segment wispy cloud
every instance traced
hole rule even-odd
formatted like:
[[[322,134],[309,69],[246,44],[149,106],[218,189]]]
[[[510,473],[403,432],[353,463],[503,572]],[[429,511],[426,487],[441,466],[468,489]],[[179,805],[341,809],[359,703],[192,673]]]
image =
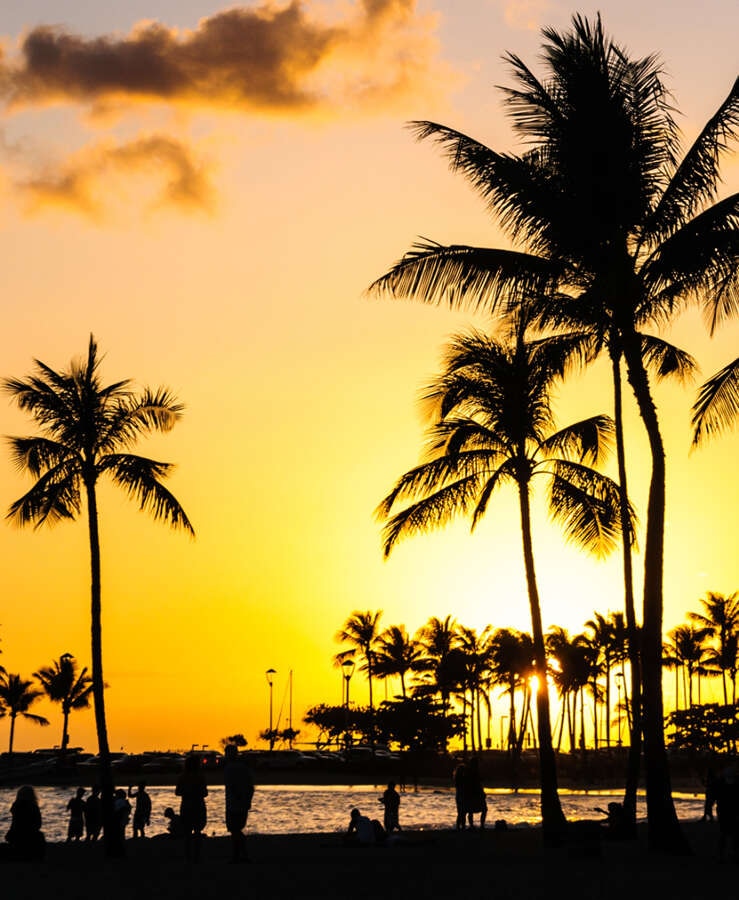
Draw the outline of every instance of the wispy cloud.
[[[81,104],[92,108],[109,104],[160,103],[248,110],[259,113],[289,114],[346,110],[346,105],[395,103],[400,96],[439,87],[440,64],[434,35],[436,18],[418,14],[415,0],[360,0],[350,17],[334,23],[313,18],[305,2],[293,0],[286,5],[236,6],[202,19],[194,30],[181,30],[153,22],[141,22],[129,34],[86,37],[52,25],[36,26],[24,36],[16,53],[0,61],[0,94],[7,110],[53,103]]]
[[[110,176],[141,173],[160,185],[154,206],[172,206],[186,210],[210,211],[214,203],[214,191],[206,165],[196,160],[187,145],[168,136],[148,135],[125,143],[102,142],[85,148],[56,169],[48,169],[27,179],[17,181],[13,187],[23,195],[29,212],[37,212],[50,206],[72,211],[96,220],[104,219],[109,203]]]

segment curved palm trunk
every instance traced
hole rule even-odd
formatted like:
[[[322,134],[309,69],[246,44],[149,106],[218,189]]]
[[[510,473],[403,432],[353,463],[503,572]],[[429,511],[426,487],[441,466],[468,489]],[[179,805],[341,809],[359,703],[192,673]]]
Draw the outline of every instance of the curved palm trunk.
[[[11,712],[10,717],[9,749],[8,752],[10,756],[12,756],[13,750],[14,738],[14,734],[16,718],[17,713]]]
[[[672,798],[671,781],[664,738],[664,716],[662,690],[663,563],[664,559],[665,487],[665,453],[658,420],[642,358],[638,339],[632,334],[632,339],[624,344],[628,375],[649,440],[652,468],[649,491],[645,546],[642,644],[641,649],[643,692],[642,724],[644,740],[648,831],[648,841],[651,849],[679,853],[689,853],[690,848],[680,827]],[[634,721],[638,719],[634,705]]]
[[[534,657],[539,682],[536,694],[541,793],[542,832],[545,843],[555,844],[560,842],[566,823],[558,793],[556,762],[551,733],[549,698],[546,680],[546,654],[539,598],[534,563],[532,542],[528,482],[519,483],[519,495],[524,559],[532,625]]]
[[[110,757],[104,701],[104,685],[102,659],[101,577],[101,566],[99,532],[95,483],[93,479],[87,479],[86,485],[90,550],[91,582],[91,649],[94,710],[99,756],[98,770],[103,812],[103,831],[105,851],[107,856],[117,856],[123,854],[123,844],[117,837],[113,821],[113,793],[114,787]]]
[[[633,570],[631,548],[628,530],[622,527],[622,548],[624,583],[624,605],[627,627],[628,652],[631,680],[631,695],[634,715],[629,717],[629,748],[623,806],[633,833],[636,828],[636,807],[641,755],[641,670],[633,584]],[[611,354],[614,397],[614,414],[619,485],[619,497],[621,522],[630,522],[623,426],[623,403],[621,385],[620,357],[615,351]],[[609,714],[609,737],[608,742],[610,747],[610,718]]]

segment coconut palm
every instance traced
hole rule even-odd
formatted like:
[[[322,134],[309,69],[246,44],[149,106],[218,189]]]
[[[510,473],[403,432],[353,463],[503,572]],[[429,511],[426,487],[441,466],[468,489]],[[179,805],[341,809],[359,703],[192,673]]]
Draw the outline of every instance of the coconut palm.
[[[340,666],[345,661],[360,655],[363,660],[360,670],[366,672],[368,680],[370,716],[374,715],[373,694],[374,658],[377,647],[379,635],[379,621],[383,611],[374,612],[370,611],[353,611],[335,637],[338,642],[349,644],[349,648],[338,653],[335,657],[335,663]]]
[[[692,623],[676,626],[668,634],[667,651],[664,657],[668,665],[675,665],[677,674],[682,670],[683,680],[683,692],[686,708],[693,707],[693,682],[696,671],[704,662],[706,651],[706,639],[711,633],[709,628],[699,627]],[[679,708],[679,697],[676,690],[676,708]]]
[[[535,673],[533,641],[530,635],[508,628],[502,628],[495,631],[490,641],[490,665],[493,683],[504,686],[509,699],[509,707],[506,749],[518,757],[523,743],[517,739],[516,693],[519,689],[523,692],[524,698],[520,734],[524,733],[525,727],[524,723],[527,717],[527,699],[532,677]]]
[[[10,716],[9,754],[13,754],[13,748],[16,720],[18,716],[41,726],[48,726],[49,722],[47,718],[29,712],[30,707],[43,695],[42,691],[33,688],[32,681],[23,679],[19,674],[7,673],[3,671],[0,675],[0,716]]]
[[[704,608],[702,613],[696,612],[688,612],[688,618],[694,623],[704,629],[717,640],[718,645],[712,655],[712,660],[721,671],[724,705],[729,703],[725,673],[729,672],[732,684],[732,703],[735,698],[736,653],[737,637],[739,630],[739,592],[735,592],[728,596],[714,592],[709,592],[700,601]]]
[[[612,420],[600,415],[555,432],[549,392],[572,358],[573,344],[563,337],[527,342],[522,323],[512,341],[506,344],[476,332],[456,337],[448,347],[441,375],[425,393],[432,415],[426,461],[405,474],[378,507],[378,516],[385,521],[384,544],[386,557],[401,538],[442,525],[461,513],[471,513],[473,529],[484,514],[494,491],[504,483],[515,485],[518,491],[524,560],[539,688],[537,692],[537,720],[540,760],[542,823],[548,839],[558,833],[565,822],[558,794],[555,758],[551,738],[549,701],[545,678],[547,666],[532,540],[530,498],[532,478],[544,475],[549,478],[549,510],[571,540],[600,554],[611,550],[619,532],[618,485],[589,466],[601,460],[612,432]]]
[[[68,723],[71,712],[89,707],[93,688],[92,679],[88,675],[88,670],[86,666],[80,670],[73,655],[65,652],[58,660],[54,660],[51,666],[43,667],[34,673],[34,677],[38,680],[49,699],[61,706],[63,721],[61,744],[62,753],[66,750],[69,742]]]
[[[39,526],[77,518],[84,509],[88,525],[91,581],[91,649],[94,708],[99,752],[99,774],[103,803],[107,854],[122,852],[111,826],[113,784],[105,710],[102,643],[101,588],[101,549],[99,531],[98,486],[101,477],[109,478],[155,518],[195,535],[191,524],[179,502],[162,482],[172,470],[172,464],[156,461],[130,452],[140,437],[155,432],[168,432],[180,418],[183,408],[166,389],[134,391],[130,379],[104,385],[99,374],[101,361],[96,341],[91,334],[86,358],[72,361],[67,369],[58,371],[36,359],[34,373],[25,379],[5,378],[2,386],[23,412],[28,412],[41,431],[39,436],[10,438],[12,456],[18,468],[27,471],[36,481],[28,492],[12,504],[7,515],[15,524]]]
[[[679,159],[679,135],[672,101],[664,87],[660,61],[654,56],[636,60],[605,35],[599,17],[594,24],[576,15],[570,32],[543,30],[546,79],[540,81],[518,56],[507,55],[517,87],[504,91],[515,129],[528,147],[521,155],[497,153],[456,130],[431,122],[414,123],[415,135],[441,143],[452,165],[472,182],[516,244],[512,250],[421,242],[370,288],[378,292],[488,311],[513,304],[545,285],[602,312],[599,320],[613,322],[628,377],[648,438],[652,469],[649,490],[644,558],[642,649],[645,753],[650,848],[687,851],[674,808],[664,740],[661,675],[665,498],[665,452],[645,363],[640,328],[644,323],[658,323],[696,297],[704,301],[712,326],[736,311],[739,268],[736,264],[739,194],[716,201],[720,160],[739,124],[739,80],[684,156]]]
[[[458,629],[459,637],[459,647],[465,655],[467,675],[463,699],[466,703],[466,691],[469,691],[469,708],[470,712],[469,723],[470,744],[473,754],[477,749],[482,750],[481,706],[486,703],[482,696],[488,697],[483,688],[489,671],[491,627],[487,625],[479,635],[475,629],[459,625]],[[474,736],[477,728],[477,738]]]
[[[402,697],[406,698],[406,676],[411,672],[419,671],[422,664],[423,654],[423,649],[418,641],[408,635],[404,625],[387,627],[377,638],[377,648],[374,654],[374,671],[377,677],[384,678],[396,676],[400,679]]]

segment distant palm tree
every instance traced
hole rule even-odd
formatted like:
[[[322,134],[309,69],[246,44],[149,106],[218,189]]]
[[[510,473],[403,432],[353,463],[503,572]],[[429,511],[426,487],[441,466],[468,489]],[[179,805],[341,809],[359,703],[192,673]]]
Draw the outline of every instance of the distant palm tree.
[[[503,628],[496,630],[492,637],[490,647],[490,664],[493,683],[504,686],[509,699],[508,725],[505,745],[508,752],[519,754],[523,744],[517,737],[516,693],[520,690],[523,694],[521,735],[524,731],[527,714],[527,701],[532,676],[535,674],[533,641],[530,635],[513,629]]]
[[[711,631],[705,627],[700,628],[691,623],[675,627],[668,634],[669,641],[666,645],[667,651],[665,655],[665,660],[668,665],[675,665],[677,672],[682,671],[683,677],[683,692],[686,708],[693,707],[693,677],[699,667],[704,663],[707,648],[705,642]]]
[[[420,671],[424,652],[420,643],[408,635],[404,625],[387,627],[377,638],[377,648],[374,655],[374,671],[378,677],[383,678],[398,676],[400,680],[402,697],[406,698],[406,674]]]
[[[339,652],[335,657],[335,664],[340,665],[348,659],[355,659],[358,653],[363,660],[360,669],[366,673],[368,678],[370,715],[374,716],[373,693],[374,657],[377,649],[379,634],[379,621],[382,614],[381,610],[377,612],[367,611],[353,611],[335,637],[338,642],[349,644],[349,649]]]
[[[60,703],[63,717],[63,725],[61,743],[61,752],[66,751],[69,740],[68,723],[71,712],[89,707],[93,686],[86,667],[79,670],[74,655],[65,653],[50,666],[39,669],[34,676],[41,684],[44,691],[52,702]]]
[[[705,629],[707,633],[716,638],[718,646],[712,656],[712,661],[720,668],[722,678],[724,705],[729,703],[726,681],[726,673],[729,672],[732,685],[732,702],[736,701],[736,675],[737,665],[736,650],[739,631],[739,592],[735,592],[728,596],[714,592],[708,592],[705,598],[700,600],[704,608],[703,613],[691,612],[687,614],[690,620]]]
[[[510,483],[518,489],[525,569],[528,588],[535,661],[539,682],[537,701],[541,786],[542,824],[548,838],[558,835],[565,822],[558,794],[555,758],[551,738],[550,715],[546,678],[547,665],[531,533],[530,490],[533,476],[545,475],[550,479],[549,513],[563,525],[568,538],[600,554],[611,550],[619,533],[618,485],[589,466],[601,459],[612,431],[612,421],[601,415],[554,432],[549,390],[571,360],[574,346],[565,336],[538,341],[526,341],[523,316],[509,345],[476,332],[456,337],[448,348],[441,376],[430,387],[425,396],[433,415],[426,462],[405,474],[378,507],[378,516],[385,520],[384,541],[386,557],[399,539],[446,523],[459,513],[472,513],[472,528],[485,513],[492,494],[501,484]],[[396,513],[396,507],[404,500],[407,505]]]
[[[41,726],[48,726],[49,722],[45,717],[28,712],[29,708],[43,695],[42,691],[33,689],[31,680],[23,680],[19,674],[7,673],[3,671],[0,675],[0,716],[10,715],[9,754],[13,753],[13,748],[16,718],[19,716]]]
[[[15,465],[36,479],[34,486],[11,506],[7,517],[17,524],[38,526],[77,518],[85,507],[89,535],[91,586],[91,651],[94,706],[99,752],[99,776],[102,795],[106,852],[111,856],[123,851],[111,826],[113,782],[104,701],[101,601],[101,553],[98,516],[98,482],[105,475],[155,517],[194,534],[193,527],[176,498],[162,484],[173,466],[128,452],[142,435],[168,431],[179,421],[183,408],[166,389],[134,391],[129,379],[105,385],[100,381],[100,359],[95,339],[91,335],[85,360],[73,360],[68,369],[57,371],[37,359],[35,373],[25,379],[4,378],[2,385],[22,411],[28,412],[40,429],[40,436],[10,438]]]

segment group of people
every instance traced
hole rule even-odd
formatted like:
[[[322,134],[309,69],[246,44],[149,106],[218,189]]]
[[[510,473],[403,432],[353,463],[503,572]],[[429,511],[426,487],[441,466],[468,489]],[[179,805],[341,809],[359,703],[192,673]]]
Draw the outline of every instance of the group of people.
[[[350,819],[345,838],[347,843],[354,843],[364,846],[385,842],[388,837],[396,831],[402,831],[399,821],[400,796],[398,792],[394,781],[390,781],[378,802],[384,807],[383,824],[377,819],[371,819],[367,816],[362,814],[358,808],[352,808],[350,815]]]
[[[175,795],[180,798],[179,815],[169,806],[163,813],[168,820],[167,835],[184,839],[184,851],[187,859],[198,860],[201,838],[207,822],[206,800],[208,790],[199,755],[193,754],[186,758],[184,768],[175,786]],[[245,830],[254,790],[254,784],[250,768],[235,745],[227,745],[224,754],[225,824],[231,838],[231,862],[248,861]],[[44,858],[45,842],[39,805],[33,786],[25,785],[18,789],[16,798],[11,807],[11,826],[5,836],[6,845],[2,855],[15,860],[38,860]],[[113,793],[111,828],[113,837],[122,845],[130,821],[134,838],[144,838],[151,821],[152,801],[142,780],[136,787],[118,788]],[[65,807],[69,813],[66,842],[96,842],[104,831],[103,805],[100,787],[94,786],[86,799],[86,788],[79,786]]]
[[[455,769],[453,776],[457,816],[456,821],[456,830],[463,830],[467,828],[471,830],[475,828],[474,819],[475,814],[479,814],[479,827],[484,830],[487,816],[487,802],[481,778],[478,757],[473,756],[466,762],[460,762]]]

